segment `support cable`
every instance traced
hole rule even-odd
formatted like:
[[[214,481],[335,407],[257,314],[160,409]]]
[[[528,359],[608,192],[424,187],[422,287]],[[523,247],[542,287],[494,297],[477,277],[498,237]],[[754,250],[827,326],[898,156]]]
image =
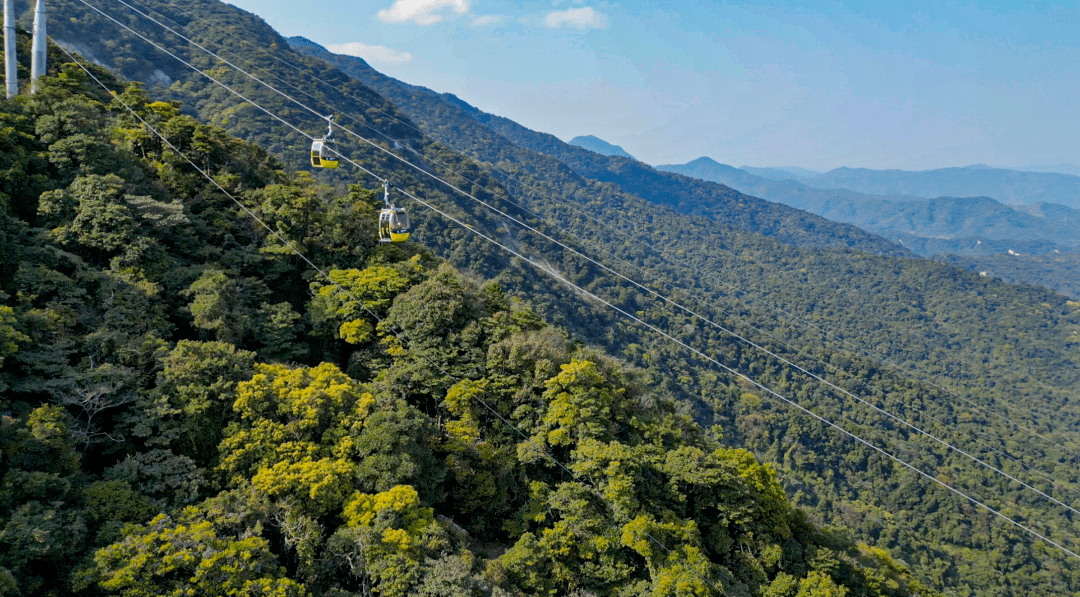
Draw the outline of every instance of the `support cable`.
[[[889,366],[904,375],[912,377],[936,389],[963,401],[971,406],[1004,420],[1075,456],[1080,454],[1028,427],[940,385],[927,377],[906,369],[882,356],[876,356],[858,347],[851,348],[847,340],[841,339],[843,344],[858,355]],[[341,93],[393,119],[399,123],[423,135],[427,134],[408,122],[360,98],[338,89],[333,85],[315,75],[279,58],[241,38],[236,38],[241,42]],[[848,376],[867,389],[871,389],[871,385],[857,377],[808,353],[804,350],[790,345],[780,339],[737,316],[720,309],[721,313],[754,330],[771,338],[787,348],[805,356],[840,374]],[[579,214],[597,223],[628,240],[644,241],[648,248],[666,261],[677,263],[685,268],[693,268],[678,258],[671,258],[665,253],[654,248],[647,240],[629,236],[603,221],[575,208],[567,202],[556,198],[540,189],[543,196],[553,199]],[[123,0],[117,0],[122,4],[218,59],[301,106],[296,100],[286,95],[182,34],[135,8]],[[1045,472],[1033,467],[971,435],[966,433],[972,439],[987,449],[1076,493],[1080,492],[1069,483],[1060,481]],[[836,337],[833,333],[811,322],[806,321],[776,305],[751,297],[740,297],[766,306],[783,313],[802,324],[816,329],[830,338]],[[322,104],[333,109],[333,106],[277,76],[268,70],[240,57],[239,59],[255,68],[259,68],[271,77]],[[347,117],[391,142],[397,143],[398,141],[366,123],[346,113]],[[443,166],[466,181],[491,191],[490,187],[481,184],[457,172],[450,166],[437,160],[431,161]],[[546,221],[548,219],[509,199],[504,200],[538,219]],[[456,153],[467,159],[478,161],[457,149],[441,138],[440,142]],[[955,425],[942,421],[932,415],[926,415],[933,421],[962,433]],[[386,150],[346,128],[340,127],[346,132],[384,151]],[[494,168],[510,180],[525,188],[526,184],[514,179],[511,175]],[[724,285],[738,293],[746,292],[721,280]],[[170,2],[165,2],[182,13],[190,14]],[[707,277],[720,281],[716,275],[705,273]],[[578,235],[571,235],[588,244],[593,245]],[[679,288],[667,282],[662,282],[674,290]],[[307,106],[302,106],[315,114],[319,114]],[[611,257],[617,259],[610,251],[604,251]],[[629,264],[640,272],[640,267]],[[539,188],[534,183],[533,188]],[[873,388],[883,392],[880,388]]]
[[[549,270],[531,262],[526,257],[403,189],[397,188],[399,192],[504,250],[526,261],[563,283],[619,313],[642,326],[664,337],[694,354],[711,362],[730,374],[743,380],[771,396],[797,409],[848,437],[955,494],[1080,561],[1080,555],[1059,543],[929,474],[909,463],[773,390],[767,386],[728,366],[657,327],[620,308]],[[181,153],[162,134],[152,127],[132,108],[120,100],[123,105],[180,156],[249,214],[281,240],[282,237],[224,189],[216,180]],[[64,50],[67,55],[87,74],[106,90],[106,86],[72,55]],[[289,243],[285,244],[313,268],[322,273],[319,268]],[[549,459],[577,479],[573,472],[548,454]],[[504,422],[509,423],[491,407],[483,403]],[[522,431],[511,425],[525,438],[530,439]],[[601,500],[607,501],[594,489]],[[359,303],[366,310],[370,311],[363,304]],[[322,274],[329,279],[329,274]],[[347,290],[337,285],[348,294]]]
[[[879,414],[965,457],[981,466],[1062,507],[1075,514],[1080,514],[1079,510],[959,447],[921,428],[832,382],[694,311],[587,255],[464,190],[435,174],[413,164],[408,160],[344,127],[339,128],[378,149],[402,163],[452,189],[462,195],[537,235],[565,249],[666,303],[802,373],[835,391],[873,410]],[[319,112],[272,86],[157,20],[136,9],[131,9],[245,75],[313,114],[319,116]],[[340,157],[356,166],[361,167],[346,156],[335,151]],[[245,98],[264,111],[270,112]],[[117,0],[130,8],[123,0]],[[79,0],[89,6],[86,0]]]
[[[742,373],[725,365],[717,360],[657,327],[647,322],[571,282],[552,271],[528,260],[525,256],[472,228],[426,202],[404,191],[399,191],[408,196],[418,203],[460,225],[489,242],[518,257],[570,287],[680,346],[701,358],[706,359],[730,374],[743,380],[776,399],[796,409],[893,461],[930,481],[1053,546],[1080,561],[1080,555],[1008,516],[912,465],[889,452],[875,445],[822,416],[817,414]]]
[[[339,284],[325,271],[318,266],[230,193],[207,172],[197,165],[169,141],[166,136],[152,126],[130,106],[114,94],[115,99],[174,152],[228,197],[257,222],[286,246],[291,251],[364,310],[380,324],[384,321],[350,291]],[[553,465],[590,490],[613,514],[619,510],[602,495],[601,491],[535,443],[531,438],[489,404],[477,396],[471,396],[505,425],[514,431],[526,441],[538,449]],[[112,91],[76,58],[64,48],[57,44],[66,55],[92,79],[108,92]],[[462,381],[467,378],[456,378],[439,365],[426,357],[421,357],[446,376],[457,381]],[[670,555],[673,551],[646,530],[643,532],[651,541]],[[724,592],[711,580],[696,573],[720,595]],[[391,329],[395,336],[404,343],[409,343],[403,332]],[[457,219],[453,220],[468,229],[473,229]]]

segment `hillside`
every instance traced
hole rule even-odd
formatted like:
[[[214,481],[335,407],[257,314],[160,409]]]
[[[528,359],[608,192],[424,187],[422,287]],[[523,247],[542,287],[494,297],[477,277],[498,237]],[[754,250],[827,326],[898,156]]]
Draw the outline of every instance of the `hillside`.
[[[673,401],[652,391],[650,375],[572,341],[494,283],[465,277],[419,245],[380,246],[373,235],[378,195],[355,185],[342,195],[303,172],[286,173],[265,151],[182,114],[179,108],[95,68],[105,90],[69,63],[35,95],[0,102],[5,147],[0,216],[0,298],[0,380],[0,589],[14,595],[384,596],[583,595],[776,595],[801,591],[826,596],[935,596],[888,554],[814,525],[787,501],[774,471],[743,450],[725,448]],[[174,148],[198,148],[198,161],[187,162]],[[300,256],[336,266],[316,273]],[[93,148],[74,161],[67,150]]]
[[[658,289],[836,382],[863,391],[834,367],[854,372],[875,385],[865,393],[870,399],[1026,477],[1014,458],[1051,470],[1059,483],[1036,482],[1054,494],[1075,484],[1074,434],[1076,308],[1058,295],[970,275],[957,268],[918,259],[881,238],[714,185],[638,167],[618,172],[625,159],[600,157],[474,110],[463,101],[380,77],[359,61],[343,63],[360,82],[316,59],[300,57],[257,19],[218,3],[182,2],[170,15],[204,43],[310,95],[303,101],[333,105],[341,123],[372,134],[384,149],[398,151],[482,198]],[[546,320],[563,327],[574,342],[587,341],[642,368],[657,399],[642,397],[639,404],[679,402],[731,449],[744,446],[776,465],[785,490],[813,519],[847,527],[857,540],[889,549],[909,563],[913,576],[952,592],[1067,595],[1080,583],[1063,557],[886,459],[779,403],[645,330],[611,314],[529,264],[533,261],[790,396],[793,400],[916,462],[919,466],[1012,513],[1045,534],[1072,544],[1069,521],[1038,499],[920,436],[894,425],[703,322],[675,310],[580,256],[480,207],[368,144],[348,144],[348,154],[529,257],[518,259],[409,203],[417,222],[416,240],[479,278],[496,278],[508,297],[526,299]],[[184,101],[189,113],[261,144],[290,164],[304,164],[305,141],[201,76],[172,69],[170,59],[71,4],[73,19],[57,24],[58,38],[90,44],[101,38],[118,41],[91,46],[100,62],[173,73],[182,78],[153,90]],[[161,32],[160,41],[244,92],[245,96],[315,133],[323,128],[316,116],[207,58],[198,59],[196,49]],[[422,366],[411,364],[398,379],[422,387],[406,393],[424,413],[437,413]],[[961,393],[959,399],[859,355],[867,348]],[[316,234],[310,243],[324,264],[347,263],[327,234]],[[588,578],[576,568],[539,568],[528,593],[544,592],[544,578]],[[534,525],[555,523],[555,513],[503,531],[517,537],[557,537]],[[1003,412],[1054,440],[1047,445],[992,414]],[[832,582],[843,582],[851,565],[825,558]],[[366,328],[350,318],[336,333],[362,341]],[[463,318],[462,342],[492,354]],[[478,164],[449,150],[440,140],[493,159]],[[346,351],[361,382],[370,353]],[[460,366],[482,377],[470,350],[463,349]],[[330,197],[346,197],[341,178],[327,178]],[[522,416],[535,416],[551,397],[519,410]],[[232,254],[229,267],[246,268],[251,256]],[[275,212],[289,231],[296,227],[287,208]],[[850,591],[861,595],[887,583],[879,579]],[[438,342],[430,349],[447,359],[453,343]],[[300,547],[286,568],[301,569]],[[293,300],[304,304],[312,296],[300,289]],[[760,579],[758,564],[747,561],[748,573]],[[770,583],[780,575],[765,565],[763,571]],[[778,594],[798,592],[790,582]],[[559,565],[581,564],[573,555]],[[630,485],[652,486],[634,476]],[[152,24],[132,18],[146,32]]]
[[[586,149],[605,156],[616,156],[636,160],[635,158],[619,146],[611,144],[603,140],[591,135],[573,137],[568,144]]]
[[[508,163],[522,168],[541,185],[558,195],[569,192],[572,196],[589,186],[588,181],[607,183],[605,194],[613,193],[622,200],[636,203],[643,199],[684,214],[705,216],[727,226],[767,235],[780,241],[801,246],[853,247],[868,251],[897,255],[908,254],[902,248],[853,226],[838,224],[786,206],[739,193],[729,187],[659,172],[640,162],[602,155],[564,143],[553,136],[530,131],[511,121],[478,110],[460,98],[400,82],[379,73],[360,58],[332,54],[314,44],[292,38],[294,49],[305,54],[325,59],[394,102],[427,134],[449,146],[464,150],[486,164]],[[511,190],[527,197],[537,189]],[[588,204],[595,199],[583,195],[574,199]],[[560,158],[573,155],[569,161]],[[507,186],[516,187],[512,180]]]
[[[885,555],[815,528],[785,501],[774,473],[743,451],[722,448],[670,401],[649,393],[649,376],[572,342],[498,287],[468,280],[417,245],[386,247],[373,242],[374,194],[356,187],[345,197],[301,174],[281,175],[278,163],[258,148],[229,138],[99,71],[109,88],[125,91],[115,100],[69,67],[32,100],[3,103],[10,151],[34,160],[38,177],[8,171],[4,188],[20,187],[2,213],[5,297],[18,296],[14,308],[4,306],[3,400],[0,577],[17,594],[160,594],[238,595],[379,594],[384,596],[548,593],[580,588],[612,595],[688,582],[703,596],[722,586],[757,595],[797,589],[868,595],[930,594]],[[243,205],[236,205],[123,109],[121,101],[171,135],[176,147],[200,143]],[[244,213],[241,206],[272,222],[272,230],[314,259],[338,264],[323,279]],[[77,163],[39,157],[76,140],[98,142],[98,157]],[[555,454],[575,472],[551,466],[544,454]],[[868,588],[878,578],[890,580],[894,589]],[[599,486],[589,479],[598,468],[608,471]],[[54,125],[47,141],[28,131],[47,129]],[[54,114],[75,114],[82,120],[53,119]],[[617,464],[632,453],[634,466]]]
[[[1080,301],[1080,253],[1040,254],[1026,254],[1014,251],[1014,253],[1002,252],[991,255],[974,256],[962,255],[939,255],[935,259],[1003,280],[1011,284],[1031,284],[1053,289],[1059,293]]]

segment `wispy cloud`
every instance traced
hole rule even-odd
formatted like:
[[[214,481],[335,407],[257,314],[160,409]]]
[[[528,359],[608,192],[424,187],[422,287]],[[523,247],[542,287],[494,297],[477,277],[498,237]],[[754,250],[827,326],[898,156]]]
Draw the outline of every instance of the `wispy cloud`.
[[[326,48],[334,53],[348,55],[362,58],[368,62],[383,63],[400,63],[412,61],[411,53],[383,46],[369,45],[357,42],[350,43],[330,45]]]
[[[447,12],[454,13],[461,15],[466,14],[470,8],[470,0],[397,0],[387,9],[377,12],[378,17],[382,20],[389,23],[397,23],[414,22],[420,25],[429,25],[441,22]]]
[[[607,27],[608,20],[606,15],[590,7],[583,7],[551,12],[544,17],[544,24],[550,28],[562,28],[566,27],[580,29],[602,29]]]
[[[486,15],[477,17],[471,22],[475,26],[492,26],[501,24],[506,21],[506,17],[502,15]]]

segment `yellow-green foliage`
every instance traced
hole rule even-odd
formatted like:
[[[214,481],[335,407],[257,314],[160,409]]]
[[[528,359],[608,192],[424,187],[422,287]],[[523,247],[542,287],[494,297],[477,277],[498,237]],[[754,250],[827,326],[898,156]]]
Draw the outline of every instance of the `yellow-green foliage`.
[[[345,506],[343,514],[347,527],[363,540],[363,556],[367,562],[369,572],[375,579],[379,593],[388,597],[405,597],[421,577],[424,559],[449,549],[449,544],[442,529],[435,521],[432,508],[422,507],[417,492],[410,486],[396,486],[385,492],[372,495],[356,493]]]
[[[316,324],[337,324],[337,337],[351,344],[358,344],[369,340],[374,329],[373,324],[374,316],[384,316],[392,299],[414,283],[414,278],[420,271],[419,260],[414,260],[402,267],[374,266],[361,270],[330,270],[329,275],[330,281],[319,280],[311,285],[315,294],[311,304],[311,312]]]
[[[212,521],[203,519],[200,511],[189,507],[176,521],[164,514],[157,516],[145,526],[129,528],[123,540],[98,551],[94,558],[96,580],[99,586],[110,593],[132,597],[204,595],[210,597],[243,597],[253,595],[264,595],[270,597],[302,597],[308,594],[302,585],[285,577],[285,569],[278,564],[265,539],[256,536],[232,537],[222,535]]]
[[[13,308],[5,306],[0,306],[0,365],[2,365],[5,358],[17,352],[19,342],[28,342],[29,338],[16,329],[16,320]]]
[[[222,469],[239,485],[249,478],[254,486],[271,498],[292,497],[308,512],[319,515],[334,511],[340,507],[346,496],[352,493],[355,481],[355,464],[334,454],[346,449],[339,444],[348,442],[347,429],[355,424],[361,424],[375,404],[375,399],[333,365],[326,363],[314,368],[292,368],[281,365],[258,365],[251,381],[240,383],[233,408],[241,420],[227,430],[222,445]]]

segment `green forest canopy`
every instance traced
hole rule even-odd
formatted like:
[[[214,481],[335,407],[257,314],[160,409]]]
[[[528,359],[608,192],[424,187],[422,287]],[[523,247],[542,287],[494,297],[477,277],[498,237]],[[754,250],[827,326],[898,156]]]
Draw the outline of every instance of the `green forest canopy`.
[[[491,250],[444,226],[421,223],[421,236],[430,247],[461,265],[480,271],[499,272],[503,287],[530,298],[547,317],[559,322],[578,338],[588,328],[608,330],[602,337],[591,337],[635,362],[649,367],[661,396],[667,392],[705,396],[717,406],[725,432],[722,440],[728,445],[743,445],[779,464],[793,496],[825,518],[853,527],[859,535],[902,551],[906,560],[915,562],[925,576],[944,586],[1008,587],[999,590],[1021,592],[1032,583],[1053,584],[1072,582],[1067,575],[1032,575],[1029,569],[1048,570],[1041,546],[1034,546],[1034,553],[1010,548],[1025,541],[964,510],[964,505],[953,503],[908,480],[884,486],[866,483],[863,479],[901,478],[894,470],[832,438],[829,433],[756,401],[736,386],[725,386],[704,368],[686,360],[687,355],[653,343],[639,331],[600,317],[579,305],[573,296],[550,287],[550,283],[535,279],[502,260],[493,257]],[[895,329],[903,331],[905,336],[919,338],[910,331],[931,321],[935,326],[959,312],[961,301],[920,305],[919,310],[938,315],[932,318],[903,316],[911,311],[904,301],[914,304],[951,295],[944,289],[935,297],[916,296],[920,279],[939,279],[950,270],[927,268],[915,261],[901,269],[895,261],[868,259],[855,253],[856,263],[852,268],[852,253],[831,254],[811,251],[796,251],[753,235],[742,235],[700,220],[680,220],[684,247],[716,247],[728,279],[774,298],[779,290],[798,290],[798,300],[818,304],[813,313],[845,308],[845,300],[833,301],[828,291],[836,282],[837,272],[847,281],[884,280],[888,283],[895,279],[894,267],[900,270],[897,297],[901,316]],[[244,303],[251,305],[233,318],[208,321],[231,333],[256,334],[249,327],[260,307],[258,285],[242,279],[215,298],[211,296],[184,296],[185,301],[202,298],[200,305],[224,304],[235,289],[253,293]],[[921,409],[941,417],[941,409],[923,389],[890,381],[888,397],[894,408],[910,409],[914,416],[922,418]],[[1031,300],[999,286],[990,288],[1008,325],[1000,328],[1003,338],[1032,324],[1045,326],[1039,318],[1020,315],[1014,305]],[[652,219],[649,206],[614,189],[585,182],[581,191],[600,189],[613,202],[603,208],[620,212],[620,218],[632,222]],[[748,369],[762,372],[763,379],[791,385],[786,375],[755,355],[731,347],[721,339],[708,339],[709,345],[719,347],[735,362],[744,363]],[[949,455],[927,451],[920,464],[950,474],[956,481],[978,482],[961,468],[954,471]],[[201,114],[229,114],[227,97],[200,96],[196,90],[204,85],[185,85],[183,93],[193,93]],[[586,266],[565,259],[559,265],[573,268],[575,279],[591,288],[604,288],[606,280]],[[835,267],[831,284],[828,270],[820,277],[806,276],[801,285],[778,285],[771,279],[778,272],[797,271],[811,267],[816,274]],[[279,139],[271,127],[248,119],[233,118],[223,123],[247,128],[236,131],[248,137],[248,131],[268,139]],[[881,376],[872,365],[821,349],[820,356],[851,369],[864,371],[866,376]],[[803,390],[796,394],[831,413],[844,413],[845,406],[817,393]],[[982,429],[989,423],[978,414],[945,412],[945,419],[959,422],[962,428]],[[670,322],[675,328],[692,324],[652,306],[638,303],[634,308]],[[1016,491],[995,482],[994,486],[1033,518],[1038,519],[1037,509],[1022,497],[1016,502]],[[891,353],[915,363],[936,362],[916,350],[909,343]],[[953,564],[967,561],[970,548],[994,553],[974,570]],[[1002,353],[993,362],[998,371],[1006,371],[1017,355]],[[280,320],[288,321],[303,311],[296,306],[293,313],[281,310],[281,302],[268,302],[269,307],[277,307]],[[278,195],[271,211],[286,215],[297,213]],[[445,158],[435,145],[417,141],[419,151]],[[219,276],[210,271],[200,287],[212,289]],[[1064,467],[1055,477],[1069,479],[1075,475],[1075,467]],[[337,262],[334,254],[318,255],[322,263]],[[857,337],[858,327],[866,322],[855,319],[849,333]],[[308,246],[316,251],[327,245],[321,240],[313,240]],[[1026,453],[1031,447],[1009,445],[1008,451]],[[1040,335],[1036,333],[1032,349],[1042,350]],[[962,278],[949,281],[962,290],[967,282]],[[318,205],[317,194],[308,194],[309,205]],[[959,364],[977,367],[977,360],[961,360]],[[641,253],[640,247],[627,246],[628,254]],[[363,334],[364,326],[354,322],[352,330]],[[197,293],[193,282],[180,291]],[[989,396],[1009,397],[983,387]],[[294,284],[295,292],[305,293],[304,284]],[[1049,329],[1067,331],[1067,327],[1055,323]],[[280,334],[288,338],[288,326],[279,326]],[[266,287],[287,281],[270,279]],[[935,342],[929,337],[921,342],[931,347]],[[665,272],[656,267],[655,271],[663,280]],[[915,441],[911,449],[926,449]],[[887,310],[894,305],[887,301],[881,304]],[[776,269],[776,255],[784,256]],[[794,297],[778,295],[788,303]],[[1051,309],[1047,319],[1059,316]],[[353,365],[366,361],[358,357]],[[640,300],[627,295],[626,301]],[[1035,394],[1035,387],[1024,390]],[[307,238],[305,231],[296,237]]]
[[[648,374],[576,343],[492,283],[474,283],[417,245],[379,247],[371,237],[375,195],[356,186],[344,196],[300,173],[288,174],[261,149],[229,137],[130,85],[115,99],[97,90],[69,64],[36,95],[3,103],[3,249],[3,417],[0,432],[0,594],[399,595],[576,594],[615,595],[882,595],[933,594],[884,552],[818,528],[787,502],[774,470],[743,450],[724,448],[674,403],[650,392]],[[305,252],[333,266],[330,280],[320,279],[120,107],[122,100],[175,143],[212,163],[216,180]],[[567,464],[569,472],[551,464],[545,453]],[[361,312],[343,290],[364,303]]]

